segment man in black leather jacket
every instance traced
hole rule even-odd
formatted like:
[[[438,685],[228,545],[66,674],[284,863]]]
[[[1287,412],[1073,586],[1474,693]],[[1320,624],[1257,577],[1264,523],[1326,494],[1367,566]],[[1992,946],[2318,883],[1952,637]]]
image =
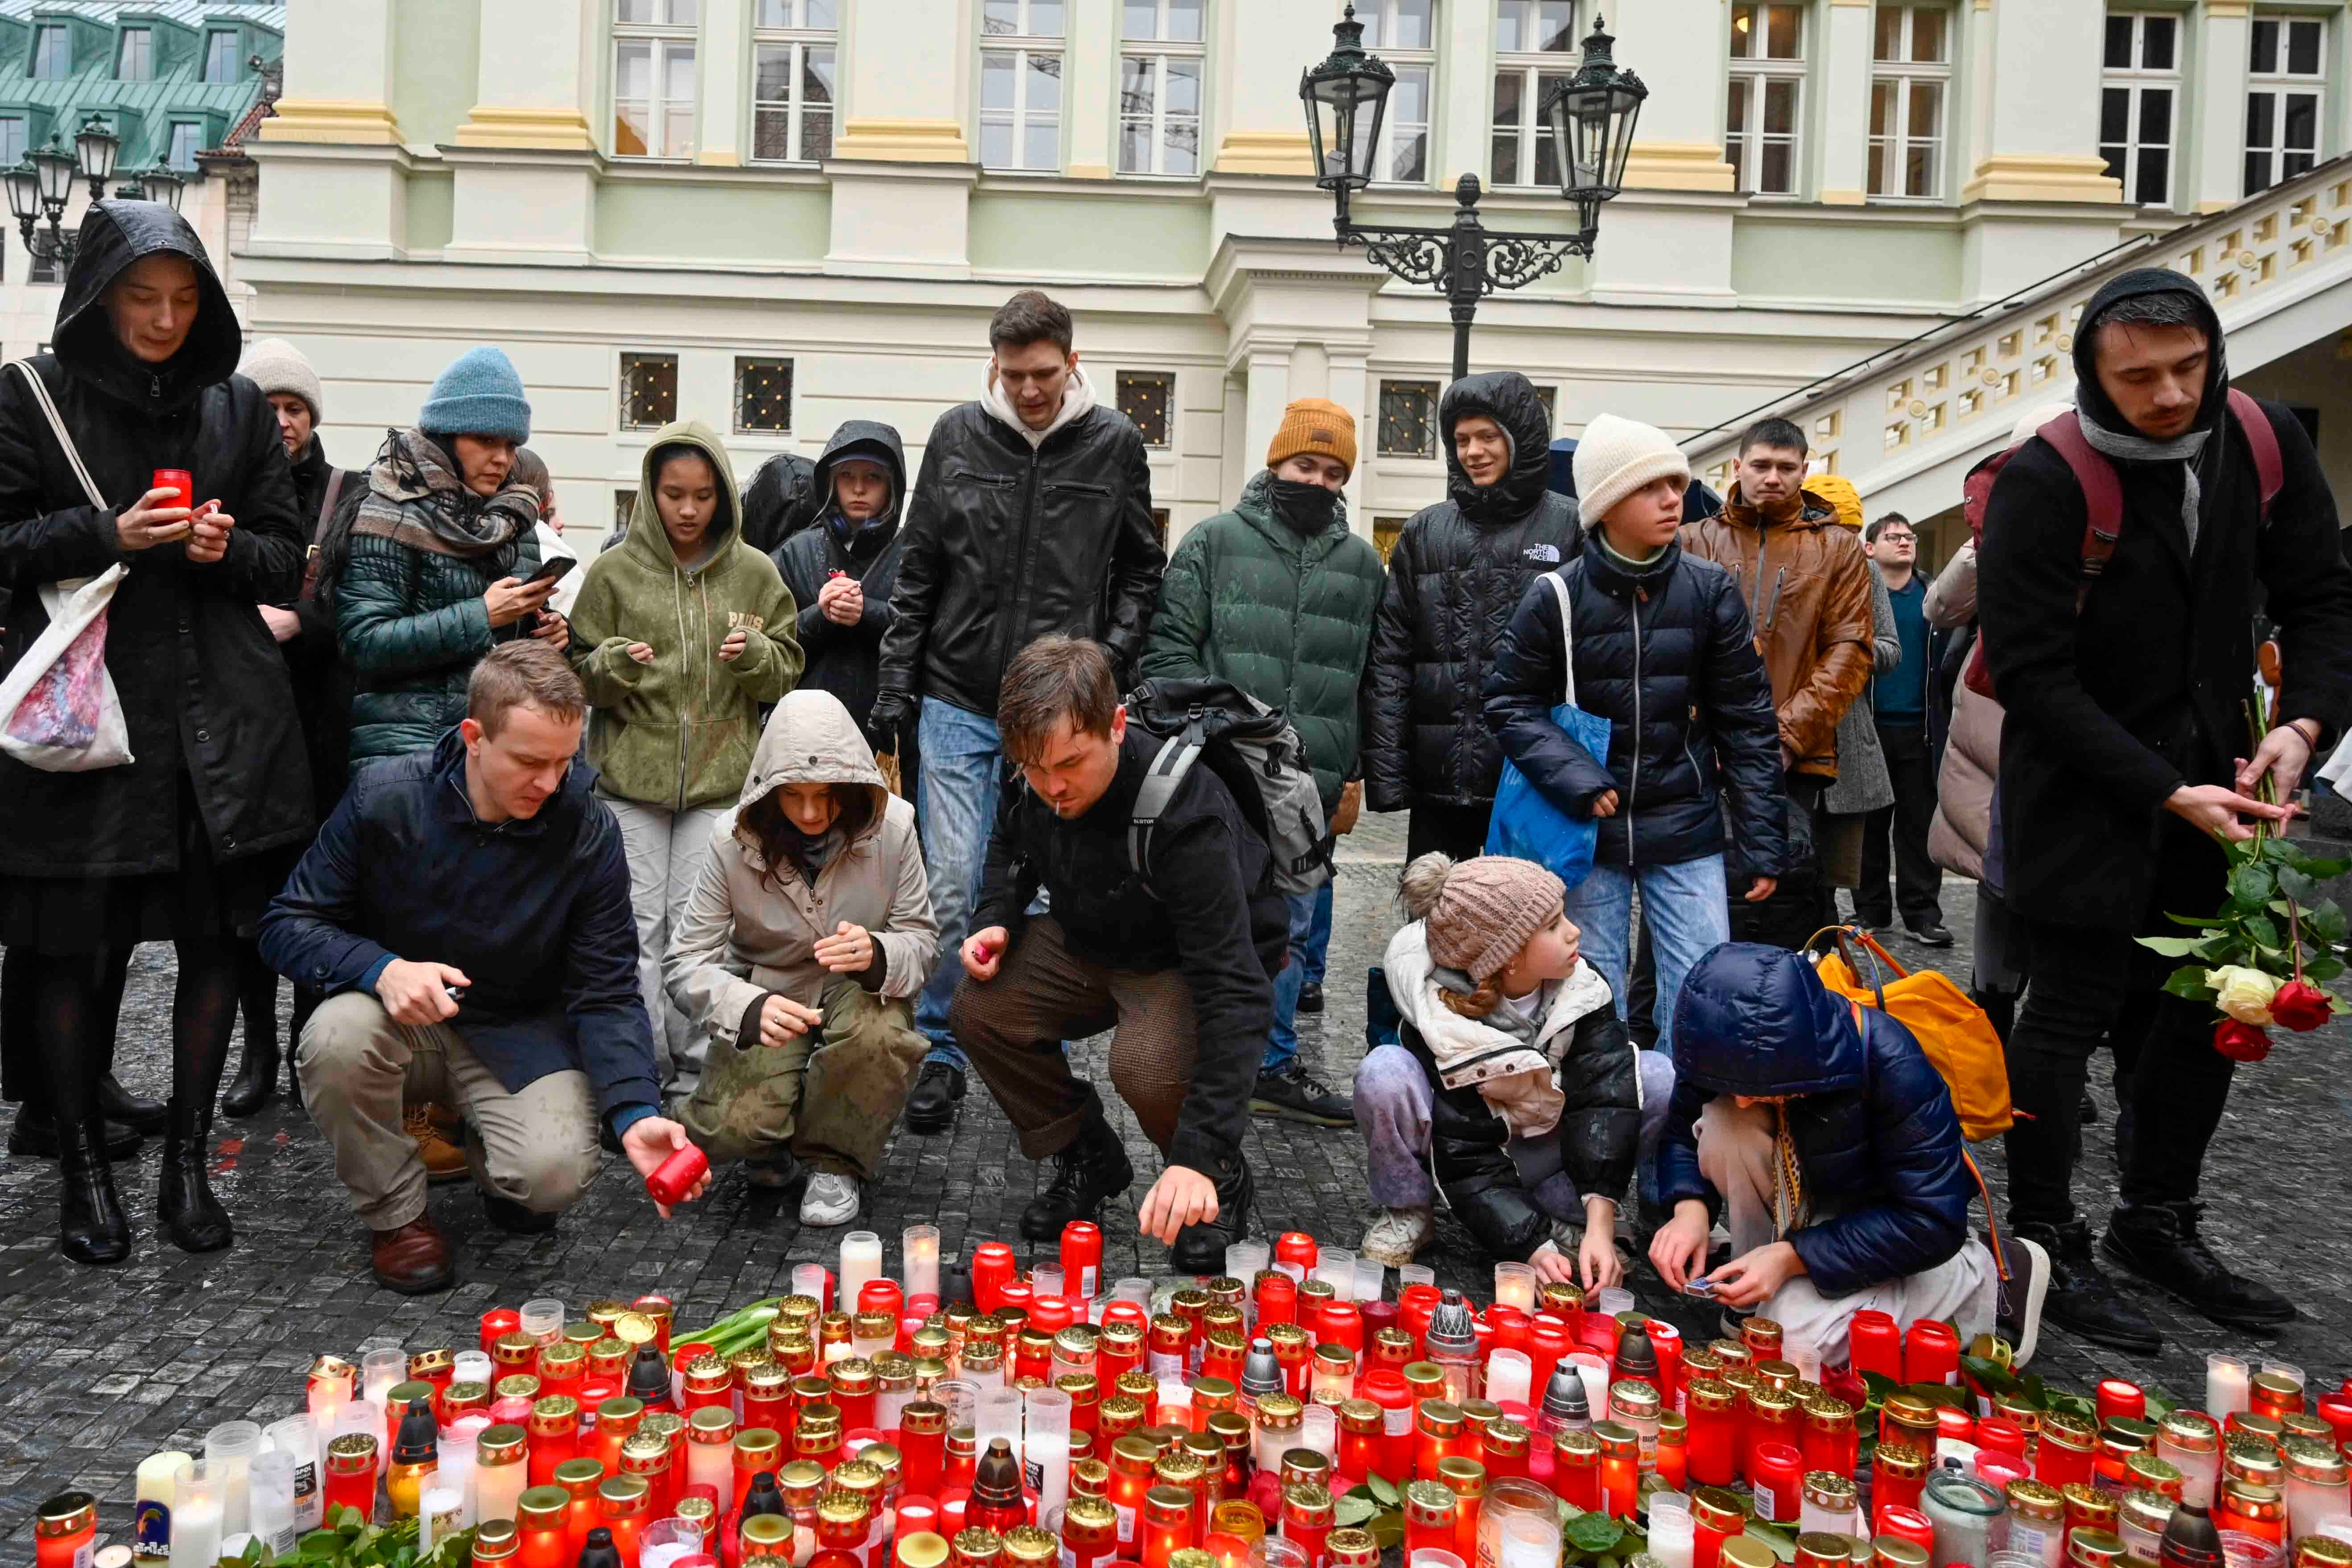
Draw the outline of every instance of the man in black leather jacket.
[[[1066,308],[1032,289],[1010,299],[991,321],[992,355],[983,398],[947,411],[933,426],[904,522],[891,626],[881,646],[878,693],[869,724],[878,752],[914,723],[925,774],[918,796],[921,836],[941,938],[940,961],[918,1006],[917,1025],[934,1045],[906,1105],[905,1126],[920,1134],[950,1130],[965,1088],[966,1059],[947,1021],[960,949],[975,900],[1003,770],[995,719],[1002,674],[1015,654],[1040,636],[1058,634],[1095,639],[1108,647],[1121,689],[1133,682],[1166,559],[1151,518],[1149,470],[1140,432],[1115,408],[1102,405],[1072,349],[1073,322]]]

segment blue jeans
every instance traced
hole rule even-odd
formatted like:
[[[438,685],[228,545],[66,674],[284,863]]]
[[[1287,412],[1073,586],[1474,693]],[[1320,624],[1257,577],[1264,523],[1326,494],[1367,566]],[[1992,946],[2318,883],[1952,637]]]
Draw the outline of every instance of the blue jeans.
[[[918,796],[919,838],[929,877],[932,910],[940,930],[937,963],[919,998],[916,1014],[917,1027],[932,1044],[925,1062],[942,1062],[962,1070],[969,1065],[949,1026],[949,1007],[963,971],[959,953],[977,902],[986,852],[995,822],[1003,768],[998,727],[992,719],[935,699],[922,702],[919,723],[922,776]]]
[[[1626,1016],[1626,976],[1631,943],[1632,892],[1638,880],[1649,929],[1655,944],[1657,1051],[1672,1060],[1672,1019],[1682,983],[1692,966],[1717,945],[1729,940],[1725,870],[1722,856],[1715,855],[1676,864],[1626,868],[1598,864],[1566,898],[1566,916],[1580,929],[1580,952],[1610,985],[1621,1019]]]
[[[1335,877],[1322,885],[1316,893],[1312,919],[1304,950],[1302,984],[1322,985],[1326,977],[1328,955],[1333,925]]]
[[[1288,922],[1287,963],[1273,982],[1273,1022],[1268,1042],[1262,1057],[1260,1073],[1275,1073],[1286,1069],[1296,1058],[1297,1047],[1296,1019],[1298,998],[1307,977],[1306,952],[1314,929],[1318,894],[1309,893],[1286,896]],[[1319,891],[1328,904],[1329,883]]]

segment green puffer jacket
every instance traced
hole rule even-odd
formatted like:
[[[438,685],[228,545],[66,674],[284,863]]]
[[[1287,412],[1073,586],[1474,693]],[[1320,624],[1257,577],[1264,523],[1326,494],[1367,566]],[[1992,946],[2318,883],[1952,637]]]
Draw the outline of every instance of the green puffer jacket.
[[[429,750],[466,715],[467,685],[475,665],[496,646],[529,633],[528,619],[492,629],[483,595],[503,577],[527,577],[541,563],[536,533],[537,495],[526,487],[509,485],[492,502],[530,517],[508,545],[481,555],[447,554],[354,527],[334,596],[338,641],[355,679],[350,747],[352,763]],[[432,502],[413,457],[446,465],[452,461],[417,431],[393,432],[366,479],[372,493],[399,503],[404,530],[415,517],[417,537],[430,531],[421,520]],[[448,472],[428,469],[437,484]]]
[[[715,430],[689,420],[656,431],[646,451],[630,523],[622,542],[595,558],[573,607],[572,654],[595,710],[587,748],[604,791],[627,800],[674,811],[737,800],[743,788],[761,731],[760,709],[793,689],[804,664],[794,633],[796,605],[772,561],[740,541],[741,502],[727,453]],[[706,560],[693,570],[680,567],[656,510],[656,457],[679,445],[698,450],[710,461],[719,479],[719,509],[705,537]],[[719,658],[722,641],[737,628],[749,634],[743,652],[731,662]],[[653,647],[653,662],[641,665],[625,651],[635,642]]]
[[[1374,546],[1349,531],[1343,500],[1329,528],[1307,540],[1276,517],[1269,496],[1271,470],[1261,470],[1248,484],[1234,510],[1208,519],[1187,533],[1168,563],[1140,671],[1145,678],[1221,678],[1284,711],[1302,740],[1328,814],[1336,808],[1343,784],[1357,773],[1359,742],[1358,690],[1385,575]]]

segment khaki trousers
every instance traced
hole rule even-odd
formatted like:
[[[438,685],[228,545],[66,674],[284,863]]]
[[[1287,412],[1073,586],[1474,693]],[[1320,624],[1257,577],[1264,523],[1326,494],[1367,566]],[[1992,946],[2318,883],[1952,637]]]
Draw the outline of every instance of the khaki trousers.
[[[297,1063],[309,1111],[333,1148],[336,1169],[362,1220],[373,1230],[396,1230],[426,1212],[427,1174],[404,1128],[404,1104],[434,1101],[457,1108],[473,1131],[466,1148],[474,1179],[484,1190],[541,1214],[560,1213],[578,1201],[597,1174],[600,1155],[596,1108],[583,1071],[552,1072],[510,1094],[448,1025],[412,1026],[394,1024],[373,995],[354,992],[330,997],[310,1016],[299,1043]]]
[[[1072,1075],[1062,1042],[1113,1029],[1109,1068],[1114,1086],[1149,1139],[1164,1153],[1171,1141],[1197,1056],[1197,1032],[1189,984],[1179,971],[1117,971],[1070,953],[1058,921],[1048,915],[1030,919],[992,981],[978,984],[966,974],[956,987],[950,1026],[1019,1133],[1024,1157],[1040,1162],[1065,1149],[1102,1109],[1095,1088]]]
[[[709,1040],[698,1085],[680,1109],[680,1118],[698,1144],[717,1160],[755,1160],[772,1157],[785,1148],[814,1170],[875,1180],[884,1147],[929,1043],[914,1030],[911,1002],[886,999],[845,978],[828,984],[821,994],[822,1028],[769,1047],[753,1036],[748,1047]]]

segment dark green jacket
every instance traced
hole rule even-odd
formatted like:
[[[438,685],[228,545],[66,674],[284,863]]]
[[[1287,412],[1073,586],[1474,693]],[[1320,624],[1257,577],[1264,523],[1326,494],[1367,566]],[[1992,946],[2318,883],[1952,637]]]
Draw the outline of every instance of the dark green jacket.
[[[1328,812],[1336,807],[1343,783],[1356,774],[1359,745],[1358,691],[1385,575],[1374,546],[1349,530],[1343,501],[1330,527],[1306,540],[1275,515],[1268,495],[1271,473],[1263,469],[1250,480],[1234,510],[1205,521],[1186,534],[1167,565],[1140,671],[1147,678],[1221,678],[1284,712],[1301,738]]]

